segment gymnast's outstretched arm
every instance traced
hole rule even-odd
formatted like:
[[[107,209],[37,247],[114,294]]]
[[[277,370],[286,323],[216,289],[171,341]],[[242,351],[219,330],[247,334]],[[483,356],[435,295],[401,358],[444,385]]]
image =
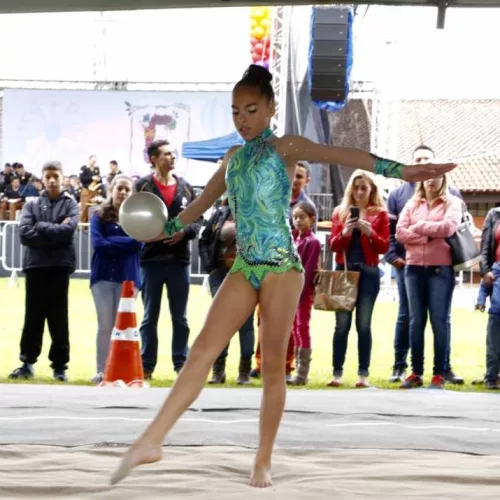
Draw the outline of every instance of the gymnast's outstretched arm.
[[[299,136],[284,136],[276,141],[276,148],[289,165],[304,160],[316,163],[338,164],[349,167],[356,168],[393,178],[398,178],[412,182],[438,177],[452,170],[457,166],[453,163],[433,164],[424,164],[407,166],[391,160],[380,158],[368,152],[353,148],[346,148],[319,144]]]

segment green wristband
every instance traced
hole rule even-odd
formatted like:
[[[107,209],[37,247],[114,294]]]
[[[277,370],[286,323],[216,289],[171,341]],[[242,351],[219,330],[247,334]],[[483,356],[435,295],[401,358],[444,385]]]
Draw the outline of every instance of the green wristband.
[[[184,225],[177,216],[173,219],[168,221],[165,226],[164,231],[167,236],[171,236],[176,233],[184,229],[186,225]]]
[[[395,161],[385,159],[372,155],[376,159],[375,166],[375,174],[390,178],[402,179],[402,175],[405,165]]]

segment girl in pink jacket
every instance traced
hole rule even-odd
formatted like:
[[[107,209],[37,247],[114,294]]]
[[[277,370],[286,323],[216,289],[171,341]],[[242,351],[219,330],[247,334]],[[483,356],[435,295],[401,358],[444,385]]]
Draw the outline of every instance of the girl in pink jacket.
[[[446,176],[425,181],[416,186],[414,198],[407,203],[400,216],[396,230],[396,237],[406,248],[405,284],[409,300],[411,353],[413,373],[402,383],[401,388],[411,388],[423,386],[424,358],[424,333],[429,313],[434,337],[434,360],[433,377],[429,387],[443,389],[445,380],[444,376],[450,332],[449,316],[455,284],[455,273],[452,266],[451,250],[445,239],[454,234],[462,216],[462,200],[448,193]]]
[[[290,381],[290,385],[305,385],[308,381],[308,377],[312,351],[311,347],[310,322],[314,296],[314,281],[319,262],[321,250],[321,243],[313,232],[316,219],[316,209],[310,202],[302,201],[295,206],[293,212],[293,222],[294,226],[293,237],[305,271],[305,277],[303,289],[300,297],[297,311],[294,320],[292,333],[295,345],[297,372],[296,377]]]

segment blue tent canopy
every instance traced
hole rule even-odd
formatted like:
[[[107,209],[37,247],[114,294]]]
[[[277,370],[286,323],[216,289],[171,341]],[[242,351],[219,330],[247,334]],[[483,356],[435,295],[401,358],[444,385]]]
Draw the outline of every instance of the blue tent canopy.
[[[220,137],[203,141],[194,141],[184,143],[182,147],[182,156],[187,159],[191,159],[203,161],[217,162],[219,158],[223,157],[230,148],[236,145],[240,145],[244,144],[244,141],[237,132],[233,132],[233,133]]]

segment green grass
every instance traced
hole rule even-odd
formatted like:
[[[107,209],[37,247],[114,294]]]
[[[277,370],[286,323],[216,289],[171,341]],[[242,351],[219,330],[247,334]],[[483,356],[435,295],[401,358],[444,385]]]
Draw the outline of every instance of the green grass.
[[[87,280],[71,280],[70,291],[70,326],[71,358],[68,375],[72,384],[88,384],[95,371],[96,315]],[[452,363],[455,371],[466,379],[467,384],[458,390],[478,390],[477,386],[471,386],[470,382],[484,373],[485,339],[487,315],[460,308],[454,308],[452,319]],[[0,382],[7,382],[7,374],[18,365],[19,344],[24,314],[24,281],[20,278],[16,287],[8,288],[8,279],[0,279],[0,302],[2,306],[2,320],[0,326]],[[373,324],[373,345],[370,380],[373,385],[386,388],[395,387],[387,382],[393,361],[393,337],[397,308],[396,303],[381,302],[376,305]],[[310,388],[324,388],[331,377],[332,339],[334,327],[334,313],[314,311],[311,328],[313,339],[313,357]],[[171,328],[166,298],[164,298],[159,328],[159,359],[153,386],[168,386],[172,383],[173,373],[170,357]],[[188,314],[191,331],[191,343],[199,331],[210,303],[210,297],[206,289],[194,285],[191,289]],[[345,372],[346,387],[352,387],[356,380],[357,356],[357,334],[353,328],[350,337]],[[45,331],[43,352],[36,366],[36,383],[51,383],[51,371],[47,357],[51,338]],[[236,336],[231,343],[228,365],[228,386],[234,386],[239,356],[239,343]],[[429,328],[426,334],[426,381],[430,379],[432,364],[432,334]],[[137,313],[139,323],[143,313],[142,302],[137,300]],[[259,388],[260,382],[254,381],[251,386]]]

